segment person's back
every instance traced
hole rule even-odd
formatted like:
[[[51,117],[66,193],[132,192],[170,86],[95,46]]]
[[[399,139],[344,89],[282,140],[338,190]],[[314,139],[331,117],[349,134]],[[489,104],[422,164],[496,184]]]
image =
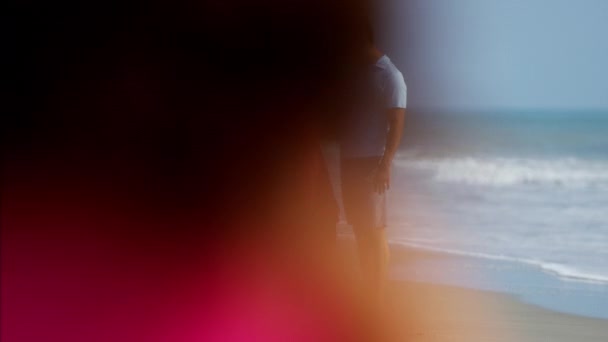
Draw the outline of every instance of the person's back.
[[[374,64],[369,66],[360,76],[354,91],[354,105],[344,122],[343,133],[340,148],[341,156],[347,158],[359,158],[384,156],[389,125],[389,121],[385,112],[389,108],[406,108],[406,87],[401,73],[387,55],[382,55]]]

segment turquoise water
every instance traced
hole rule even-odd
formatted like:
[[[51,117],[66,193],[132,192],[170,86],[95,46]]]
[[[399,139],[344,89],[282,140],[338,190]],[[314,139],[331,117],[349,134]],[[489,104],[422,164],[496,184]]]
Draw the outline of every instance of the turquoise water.
[[[567,156],[571,157],[608,159],[608,112],[592,111],[562,111],[558,112],[546,111],[490,111],[481,113],[413,113],[407,126],[403,147],[407,152],[438,156],[478,156],[533,157],[542,158]]]
[[[462,280],[446,275],[425,275],[432,279],[515,294],[531,302],[565,312],[608,318],[608,113],[596,112],[503,112],[428,114],[411,117],[403,147],[396,160],[389,212],[389,237],[393,243],[459,255],[470,271]],[[548,292],[556,295],[547,297]]]

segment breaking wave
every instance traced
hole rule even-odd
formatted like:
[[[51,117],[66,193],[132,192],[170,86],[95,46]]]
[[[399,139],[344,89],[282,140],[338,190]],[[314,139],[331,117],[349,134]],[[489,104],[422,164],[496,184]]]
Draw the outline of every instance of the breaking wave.
[[[458,158],[430,158],[426,159],[410,158],[404,158],[394,161],[397,165],[411,169],[430,172],[434,179],[441,182],[458,183],[473,185],[492,186],[507,186],[527,184],[553,185],[560,186],[590,186],[603,185],[608,186],[608,161],[602,160],[587,160],[575,158],[545,159],[515,158],[485,158],[462,157]]]

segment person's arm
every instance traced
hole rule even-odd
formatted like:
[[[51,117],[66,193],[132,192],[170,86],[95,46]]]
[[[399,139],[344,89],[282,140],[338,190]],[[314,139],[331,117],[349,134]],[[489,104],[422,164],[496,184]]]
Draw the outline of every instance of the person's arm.
[[[389,126],[384,155],[381,160],[376,173],[375,186],[377,192],[382,193],[390,188],[390,178],[392,162],[400,143],[402,137],[405,118],[405,108],[391,108],[387,110]]]
[[[393,71],[389,73],[385,85],[386,113],[388,121],[389,130],[387,136],[384,154],[378,167],[375,178],[375,183],[376,191],[382,194],[390,188],[391,168],[392,162],[401,141],[403,131],[407,101],[407,88],[402,73]]]

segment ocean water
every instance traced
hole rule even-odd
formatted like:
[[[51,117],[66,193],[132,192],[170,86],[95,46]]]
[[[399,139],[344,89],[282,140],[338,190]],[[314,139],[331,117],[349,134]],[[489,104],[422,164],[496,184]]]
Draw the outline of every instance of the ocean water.
[[[406,131],[403,146],[396,159],[390,198],[388,235],[392,244],[437,251],[457,256],[451,265],[418,265],[413,269],[394,264],[393,271],[397,276],[442,282],[510,293],[536,304],[558,310],[577,314],[608,318],[608,112],[529,112],[491,112],[481,113],[421,114],[411,119]],[[442,270],[440,274],[433,274],[434,270]]]

